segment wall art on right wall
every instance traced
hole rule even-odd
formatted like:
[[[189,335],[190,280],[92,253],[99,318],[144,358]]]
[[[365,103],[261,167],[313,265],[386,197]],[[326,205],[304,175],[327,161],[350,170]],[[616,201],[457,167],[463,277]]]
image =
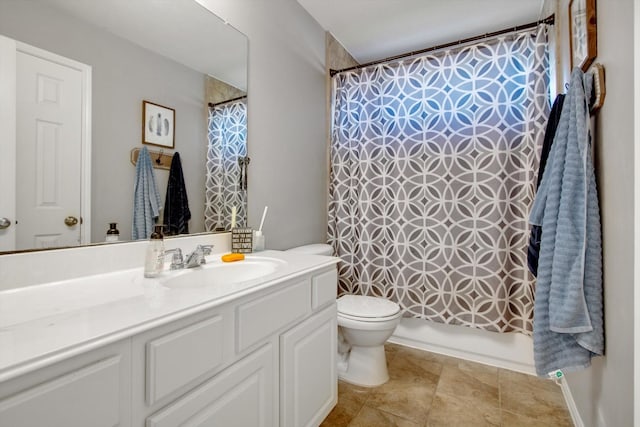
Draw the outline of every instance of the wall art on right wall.
[[[569,22],[571,57],[571,68],[580,66],[585,73],[597,55],[597,31],[596,8],[596,0],[571,0],[569,6]]]

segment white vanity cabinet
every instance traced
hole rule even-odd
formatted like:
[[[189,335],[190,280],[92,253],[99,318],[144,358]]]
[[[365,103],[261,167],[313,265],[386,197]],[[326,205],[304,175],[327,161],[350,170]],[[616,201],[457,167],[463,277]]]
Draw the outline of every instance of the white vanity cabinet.
[[[36,426],[59,427],[123,427],[131,425],[131,372],[129,340],[125,340],[64,361],[0,384],[0,426],[15,427],[32,427]]]
[[[289,426],[298,427],[319,425],[337,401],[336,347],[337,343],[336,303],[337,277],[336,267],[332,265],[266,286],[221,304],[185,315],[175,314],[164,324],[132,335],[117,342],[0,384],[0,426],[59,426],[63,427],[108,426],[161,427],[214,425],[218,426],[263,427]]]
[[[232,303],[159,327],[133,337],[133,425],[139,427],[164,427],[186,425],[255,426],[260,427],[293,426],[318,426],[337,402],[336,346],[337,342],[336,292],[337,270],[333,268],[291,279],[268,289],[240,298]]]

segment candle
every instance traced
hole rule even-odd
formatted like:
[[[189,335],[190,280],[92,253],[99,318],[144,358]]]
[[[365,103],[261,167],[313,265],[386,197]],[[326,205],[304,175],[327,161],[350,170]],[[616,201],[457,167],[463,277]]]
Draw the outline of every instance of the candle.
[[[235,228],[236,226],[236,221],[237,207],[235,206],[232,207],[231,220],[231,229]]]

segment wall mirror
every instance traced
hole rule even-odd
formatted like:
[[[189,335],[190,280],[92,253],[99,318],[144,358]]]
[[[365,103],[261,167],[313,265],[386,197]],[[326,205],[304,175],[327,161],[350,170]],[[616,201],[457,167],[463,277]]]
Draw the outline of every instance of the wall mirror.
[[[135,167],[130,161],[131,149],[141,148],[142,101],[147,100],[175,110],[175,147],[162,149],[165,155],[179,152],[192,215],[189,231],[193,233],[212,231],[219,227],[215,220],[205,225],[205,211],[211,208],[210,179],[208,172],[208,141],[211,134],[212,109],[223,105],[232,99],[244,101],[244,141],[246,151],[246,111],[248,38],[193,0],[124,0],[94,1],[60,0],[0,0],[0,64],[6,64],[7,41],[14,41],[14,57],[20,57],[22,45],[52,54],[54,64],[58,57],[69,60],[72,68],[87,68],[90,80],[80,80],[79,87],[89,89],[82,97],[80,115],[85,116],[81,132],[91,143],[65,152],[59,150],[64,138],[57,134],[56,119],[41,120],[36,131],[48,137],[43,139],[45,147],[25,154],[19,137],[22,112],[36,110],[35,106],[21,107],[20,58],[13,71],[0,68],[0,91],[12,89],[6,77],[13,75],[17,95],[13,106],[0,105],[0,124],[3,129],[13,119],[6,111],[15,109],[15,146],[4,159],[16,173],[14,196],[3,194],[0,209],[11,203],[39,204],[51,212],[55,211],[58,196],[64,192],[86,194],[90,197],[72,202],[73,210],[57,213],[55,221],[80,232],[68,242],[47,241],[47,233],[30,229],[26,220],[8,218],[12,224],[6,229],[0,220],[0,254],[12,251],[104,242],[109,223],[116,222],[122,240],[130,240],[133,209],[133,188],[135,180]],[[46,103],[67,96],[57,88],[61,78],[43,78],[39,100]],[[26,196],[29,183],[19,175],[27,169],[23,162],[25,158],[34,165],[40,185],[33,195]],[[72,184],[59,184],[57,177],[72,170],[60,161],[74,159],[82,173],[71,179]],[[154,169],[163,203],[169,170]],[[26,241],[12,246],[3,243],[17,229],[28,236]],[[32,223],[40,225],[48,222],[35,214]],[[40,239],[34,239],[33,233],[40,234]],[[0,218],[8,216],[0,211]]]
[[[571,58],[571,68],[579,66],[585,73],[597,55],[597,35],[596,12],[596,0],[571,0],[569,6],[569,24],[570,36]]]

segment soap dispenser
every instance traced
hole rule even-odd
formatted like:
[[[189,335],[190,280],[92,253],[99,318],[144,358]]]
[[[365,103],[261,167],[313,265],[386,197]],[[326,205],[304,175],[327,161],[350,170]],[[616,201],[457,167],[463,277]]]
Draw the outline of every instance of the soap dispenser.
[[[144,276],[149,278],[156,277],[163,271],[164,265],[164,257],[163,226],[161,225],[155,225],[154,230],[151,235],[150,238],[146,253],[144,269]]]
[[[117,228],[117,223],[113,222],[109,223],[110,227],[107,231],[105,241],[108,242],[115,242],[119,240],[119,231]]]

